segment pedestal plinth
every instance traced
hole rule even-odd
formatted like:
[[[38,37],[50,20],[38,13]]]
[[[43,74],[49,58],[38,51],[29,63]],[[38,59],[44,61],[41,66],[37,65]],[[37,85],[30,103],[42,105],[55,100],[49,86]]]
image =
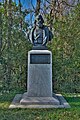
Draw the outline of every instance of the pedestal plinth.
[[[27,86],[27,96],[34,97],[52,97],[52,53],[50,51],[46,50],[32,50],[28,52],[28,79],[27,83],[28,81]]]

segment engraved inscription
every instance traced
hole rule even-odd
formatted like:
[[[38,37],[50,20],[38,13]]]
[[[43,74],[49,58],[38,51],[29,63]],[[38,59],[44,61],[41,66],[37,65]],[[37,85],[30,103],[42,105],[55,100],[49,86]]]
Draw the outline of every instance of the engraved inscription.
[[[50,54],[31,54],[30,57],[30,64],[50,64]]]

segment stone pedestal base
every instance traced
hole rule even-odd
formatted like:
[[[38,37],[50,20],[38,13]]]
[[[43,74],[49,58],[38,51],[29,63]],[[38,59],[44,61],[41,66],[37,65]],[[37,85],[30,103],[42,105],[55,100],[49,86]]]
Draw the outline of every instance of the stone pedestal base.
[[[27,93],[24,93],[21,100],[20,99],[20,104],[25,105],[60,105],[60,103],[57,97],[56,96],[54,97],[29,97],[28,98]]]
[[[27,97],[25,96],[26,92],[25,94],[17,94],[14,98],[10,106],[8,107],[11,108],[70,108],[70,105],[68,103],[61,94],[54,94],[53,97]]]

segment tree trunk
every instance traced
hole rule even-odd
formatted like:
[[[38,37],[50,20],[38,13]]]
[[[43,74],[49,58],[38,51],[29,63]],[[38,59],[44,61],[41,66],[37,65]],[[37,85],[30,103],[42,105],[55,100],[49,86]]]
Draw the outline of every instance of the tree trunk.
[[[11,3],[12,5],[12,0],[9,0],[8,9],[8,37],[7,41],[8,51],[8,55],[7,68],[7,78],[8,90],[10,88],[11,76],[11,56],[10,52],[11,48],[11,37],[12,23],[12,7]]]
[[[37,0],[36,6],[35,15],[36,16],[39,14],[40,10],[41,0]]]
[[[1,58],[1,54],[2,44],[2,13],[0,11],[0,26],[1,24],[0,29],[0,56]]]
[[[19,0],[19,12],[21,16],[21,8],[22,4],[21,6],[21,0]],[[23,26],[22,25],[23,21],[21,17],[20,20],[20,29],[21,31]]]

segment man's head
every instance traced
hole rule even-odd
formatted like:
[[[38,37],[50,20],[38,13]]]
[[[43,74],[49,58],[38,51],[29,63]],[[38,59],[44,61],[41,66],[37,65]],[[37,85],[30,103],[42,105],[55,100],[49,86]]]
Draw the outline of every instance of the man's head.
[[[42,28],[43,26],[44,21],[42,15],[38,15],[36,18],[35,23],[39,28]]]

